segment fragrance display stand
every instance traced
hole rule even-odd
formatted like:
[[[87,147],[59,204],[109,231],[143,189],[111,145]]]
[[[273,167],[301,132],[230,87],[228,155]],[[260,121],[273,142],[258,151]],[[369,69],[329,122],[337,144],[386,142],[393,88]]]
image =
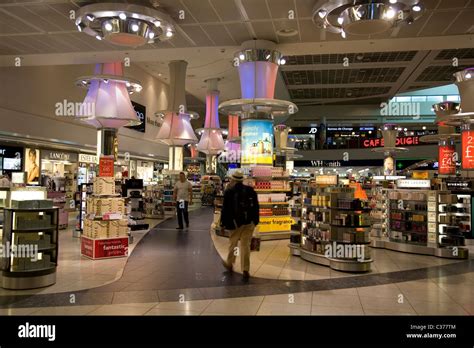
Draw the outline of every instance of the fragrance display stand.
[[[403,252],[435,256],[445,258],[464,259],[468,257],[468,250],[462,247],[464,243],[464,238],[460,230],[459,226],[455,225],[457,215],[467,213],[463,203],[458,203],[458,197],[447,191],[430,190],[430,180],[416,180],[402,179],[397,181],[397,189],[387,189],[387,230],[388,237],[373,238],[372,247],[381,248]]]
[[[162,192],[158,185],[150,185],[145,187],[145,189],[143,193],[144,197],[144,206],[145,212],[143,216],[144,218],[159,219],[164,219],[164,212],[163,203]]]

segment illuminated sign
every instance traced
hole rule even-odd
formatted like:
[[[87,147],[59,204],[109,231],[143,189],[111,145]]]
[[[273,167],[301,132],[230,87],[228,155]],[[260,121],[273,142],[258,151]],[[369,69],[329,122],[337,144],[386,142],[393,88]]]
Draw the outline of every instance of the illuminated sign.
[[[84,163],[98,163],[98,159],[96,155],[84,154],[79,154],[79,162]]]
[[[469,169],[474,169],[474,130],[463,130],[462,133],[462,169],[466,169],[471,170]]]
[[[431,184],[430,180],[418,180],[404,179],[400,179],[398,180],[397,181],[397,187],[400,188],[430,188]]]
[[[448,175],[455,174],[456,170],[455,151],[455,145],[443,145],[445,146],[440,145],[438,148],[438,174]]]
[[[273,122],[270,120],[260,120],[250,119],[242,121],[242,134],[241,138],[242,152],[242,164],[273,164]]]
[[[410,137],[405,137],[397,138],[396,142],[396,146],[409,146],[418,145],[420,144],[418,136],[412,136]],[[382,138],[377,138],[375,139],[365,139],[363,142],[363,147],[365,148],[382,147],[384,146],[384,139]]]

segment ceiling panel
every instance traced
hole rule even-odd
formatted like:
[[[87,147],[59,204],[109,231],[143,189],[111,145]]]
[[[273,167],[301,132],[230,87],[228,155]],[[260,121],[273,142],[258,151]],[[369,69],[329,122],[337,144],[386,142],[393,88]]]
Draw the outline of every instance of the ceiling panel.
[[[46,5],[30,5],[26,8],[35,15],[40,17],[51,24],[57,27],[55,30],[59,29],[64,30],[77,30],[74,21],[55,11]]]
[[[182,0],[185,6],[190,10],[193,17],[199,22],[218,22],[219,19],[216,13],[211,6],[208,0]]]
[[[7,9],[3,11],[5,11],[19,19],[15,19],[20,21],[26,25],[30,25],[34,27],[38,28],[43,31],[56,31],[61,28],[47,21],[36,15],[22,6],[14,6]]]
[[[418,33],[423,27],[427,21],[429,17],[429,13],[427,13],[413,23],[413,24],[401,26],[398,34],[397,37],[416,37]]]
[[[295,11],[295,18],[296,16],[295,6],[293,0],[267,0],[268,6],[269,7],[272,18],[279,18],[277,19],[289,18],[289,11],[291,10]]]
[[[270,15],[265,0],[241,0],[249,18],[252,19],[270,19]]]
[[[442,50],[435,58],[435,60],[452,60],[453,58],[464,59],[474,59],[474,48],[471,48],[467,49],[454,49]]]
[[[215,43],[217,45],[228,46],[232,46],[237,44],[228,33],[224,25],[202,25],[203,28]]]
[[[454,67],[450,65],[446,65],[444,66],[431,66],[427,68],[417,77],[416,82],[420,82],[439,81],[453,82],[454,80],[453,74],[456,72],[465,69],[471,66],[462,66]]]
[[[265,22],[252,22],[252,25],[256,34],[259,40],[260,39],[264,39],[273,41],[277,42],[277,37],[271,21]]]
[[[175,34],[172,39],[173,40],[167,40],[171,42],[169,43],[175,46],[173,47],[189,47],[193,45],[181,34],[179,30],[177,30]],[[191,28],[193,27],[188,27]]]
[[[206,34],[199,26],[193,26],[182,26],[183,31],[185,31],[188,36],[199,46],[211,46],[215,45],[213,43]]]
[[[453,22],[445,33],[447,35],[466,34],[470,28],[471,29],[474,25],[474,9],[464,9],[457,19]]]
[[[390,91],[390,87],[381,88],[379,87],[357,88],[346,88],[342,87],[340,88],[320,88],[293,89],[289,90],[292,99],[322,99],[345,98],[349,98],[370,97],[370,96],[386,94]]]
[[[295,0],[297,10],[298,14],[298,18],[308,17],[312,17],[312,12],[315,2],[314,0]]]
[[[239,9],[235,4],[234,0],[211,0],[211,3],[219,16],[223,21],[239,21],[243,20]]]
[[[37,30],[36,30],[30,26],[24,24],[20,22],[15,18],[4,12],[0,10],[0,33],[4,34],[9,33],[26,33],[37,32]]]
[[[471,2],[470,0],[453,0],[445,1],[447,0],[443,1],[439,1],[438,9],[447,9],[460,8],[464,8],[467,4]]]
[[[180,1],[174,0],[160,0],[159,2],[161,7],[163,11],[170,15],[178,24],[183,24],[196,23],[196,21],[192,16],[190,13],[187,13],[183,5]],[[180,10],[185,10],[184,15],[185,15],[184,19],[179,18],[179,11],[182,11]]]
[[[423,5],[426,9],[431,10],[437,8],[439,3],[443,1],[441,0],[423,0]]]
[[[316,42],[320,41],[321,31],[319,28],[317,28],[311,20],[299,20],[299,24],[301,39],[304,42]]]
[[[235,23],[231,24],[226,24],[226,26],[232,36],[237,43],[238,44],[240,44],[245,41],[253,39],[249,33],[246,25],[242,23]]]
[[[427,36],[434,36],[441,35],[445,28],[454,20],[458,13],[455,9],[451,11],[446,11],[434,13],[426,25],[421,31],[418,35]]]

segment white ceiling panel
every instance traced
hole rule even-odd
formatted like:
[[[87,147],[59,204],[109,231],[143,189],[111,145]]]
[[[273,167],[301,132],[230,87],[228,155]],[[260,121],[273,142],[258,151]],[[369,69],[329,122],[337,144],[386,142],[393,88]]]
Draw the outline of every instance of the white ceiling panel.
[[[193,25],[191,26],[182,26],[183,31],[199,46],[213,46],[214,44],[209,38],[206,34],[201,28],[200,26]]]
[[[192,15],[197,21],[203,23],[216,22],[220,21],[216,13],[210,4],[208,0],[181,0],[182,2],[191,13]]]
[[[279,18],[277,19],[289,18],[289,11],[291,10],[295,12],[296,13],[295,9],[295,5],[293,0],[267,0],[268,7],[269,7],[272,18]]]
[[[242,23],[233,23],[229,24],[225,24],[228,30],[238,45],[245,41],[253,39],[249,33],[246,25]]]
[[[252,25],[256,34],[258,39],[262,39],[274,41],[277,41],[277,36],[273,27],[273,25],[271,21],[267,21],[263,22],[252,22]]]
[[[202,25],[202,26],[204,30],[216,45],[223,46],[230,46],[237,45],[237,44],[229,34],[226,29],[227,28],[223,25],[216,25],[213,24],[209,25]]]
[[[270,19],[270,14],[268,10],[266,0],[241,0],[249,18],[252,19]]]
[[[218,15],[222,21],[239,21],[243,20],[240,11],[236,5],[234,0],[210,0],[211,3]]]
[[[433,14],[425,26],[421,30],[418,35],[425,36],[436,36],[441,35],[444,30],[455,18],[459,12],[456,10],[452,10],[450,11],[446,11],[433,13]]]

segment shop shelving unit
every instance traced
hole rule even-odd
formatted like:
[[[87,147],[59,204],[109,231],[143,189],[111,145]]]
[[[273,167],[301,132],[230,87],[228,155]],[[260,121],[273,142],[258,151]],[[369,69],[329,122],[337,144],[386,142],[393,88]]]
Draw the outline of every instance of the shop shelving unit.
[[[79,192],[80,196],[79,205],[79,209],[76,226],[74,233],[73,231],[73,236],[76,237],[80,237],[82,232],[84,228],[84,223],[86,216],[86,207],[87,197],[92,194],[93,190],[93,183],[84,183],[79,186]]]
[[[369,205],[371,209],[370,213],[371,221],[371,233],[370,233],[372,237],[382,237],[387,236],[387,198],[386,189],[379,186],[374,186],[371,191],[369,195]]]
[[[2,241],[4,245],[29,246],[34,246],[38,253],[35,257],[31,255],[16,255],[3,258],[2,273],[2,287],[9,289],[30,289],[43,287],[51,285],[56,282],[56,269],[58,262],[58,208],[39,208],[35,209],[15,208],[4,208],[4,215],[5,219],[4,224]]]
[[[164,219],[164,212],[162,192],[158,185],[152,185],[148,186],[145,186],[145,189],[143,193],[144,204],[144,208],[145,212],[143,216],[145,218],[160,219]]]
[[[431,255],[445,258],[464,259],[468,257],[468,250],[464,247],[464,240],[458,223],[468,211],[463,203],[459,203],[457,196],[448,191],[444,191],[424,189],[397,189],[387,189],[388,206],[387,215],[387,231],[388,237],[374,238],[372,246],[397,251],[427,255]]]

